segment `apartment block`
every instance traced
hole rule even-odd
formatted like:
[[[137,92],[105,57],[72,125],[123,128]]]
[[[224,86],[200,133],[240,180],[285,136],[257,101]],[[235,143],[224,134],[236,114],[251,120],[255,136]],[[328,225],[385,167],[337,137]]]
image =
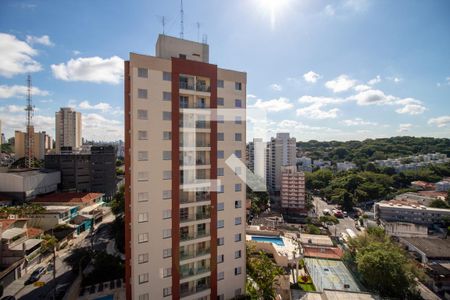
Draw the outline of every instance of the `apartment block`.
[[[72,149],[79,149],[82,144],[82,122],[81,113],[76,111],[69,107],[62,107],[59,111],[55,113],[55,141],[56,139],[55,148],[57,153],[59,153],[62,147],[72,147]]]
[[[305,181],[305,176],[303,172],[297,171],[297,166],[288,166],[282,167],[281,174],[281,205],[282,209],[286,210],[295,211],[304,211],[306,208]]]
[[[266,179],[266,159],[267,143],[263,142],[262,138],[254,138],[253,141],[248,143],[247,148],[247,165],[250,170],[265,181]]]
[[[272,193],[276,193],[280,192],[281,186],[281,166],[291,166],[296,165],[296,138],[290,138],[289,133],[277,133],[275,137],[271,138],[271,142],[268,142],[267,157],[267,174],[266,172],[267,180],[267,187]]]
[[[229,299],[245,293],[246,270],[245,265],[245,184],[236,174],[246,171],[243,167],[229,168],[225,161],[234,153],[244,164],[246,134],[245,115],[229,116],[235,111],[243,111],[246,106],[246,73],[222,69],[209,62],[209,46],[160,34],[157,41],[155,56],[130,53],[129,60],[125,62],[125,188],[126,206],[125,219],[127,299]]]
[[[34,132],[34,129],[31,125],[31,132],[33,136],[32,152],[34,157],[39,160],[43,160],[45,155],[47,151],[51,149],[46,141],[51,138],[47,135],[45,131],[41,132]],[[27,137],[27,133],[20,131],[15,131],[15,146],[14,146],[16,158],[20,158],[25,157],[25,152]]]

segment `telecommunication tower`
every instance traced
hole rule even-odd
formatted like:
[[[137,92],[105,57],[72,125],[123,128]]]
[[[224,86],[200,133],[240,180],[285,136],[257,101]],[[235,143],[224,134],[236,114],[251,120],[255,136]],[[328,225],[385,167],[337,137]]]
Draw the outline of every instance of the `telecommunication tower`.
[[[34,141],[34,127],[32,123],[32,120],[34,112],[34,108],[32,105],[32,90],[31,77],[29,74],[27,77],[27,105],[25,109],[27,113],[26,139],[25,144],[25,168],[32,168],[34,163],[34,155],[33,151]]]

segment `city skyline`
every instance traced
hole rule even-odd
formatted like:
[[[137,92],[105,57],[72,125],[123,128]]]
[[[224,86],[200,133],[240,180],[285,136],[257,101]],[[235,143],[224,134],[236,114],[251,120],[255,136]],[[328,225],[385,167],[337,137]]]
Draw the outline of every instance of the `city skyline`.
[[[450,38],[446,33],[450,23],[445,14],[450,4],[444,1],[429,3],[370,1],[263,1],[250,0],[242,3],[212,1],[198,5],[199,1],[185,1],[184,39],[202,41],[206,33],[211,50],[211,63],[248,72],[248,107],[261,109],[267,112],[267,136],[252,135],[253,123],[249,120],[247,141],[260,136],[266,141],[277,132],[288,132],[298,140],[349,140],[404,135],[446,137],[450,136],[450,72],[450,64],[446,50],[450,44]],[[34,122],[37,131],[46,131],[54,138],[54,114],[61,107],[71,106],[83,114],[83,138],[107,141],[123,139],[123,61],[130,50],[154,56],[153,44],[162,30],[161,17],[165,15],[165,34],[179,37],[180,25],[179,1],[164,3],[138,1],[128,5],[118,3],[112,6],[102,1],[95,4],[79,3],[62,4],[39,1],[3,1],[0,15],[0,59],[4,62],[0,68],[0,118],[7,137],[13,136],[14,130],[25,129],[25,94],[26,76],[29,71],[33,78],[34,91],[33,102],[36,107]],[[79,11],[84,18],[75,18],[68,15]],[[102,16],[97,15],[100,8],[105,12]],[[198,32],[196,22],[201,22]]]

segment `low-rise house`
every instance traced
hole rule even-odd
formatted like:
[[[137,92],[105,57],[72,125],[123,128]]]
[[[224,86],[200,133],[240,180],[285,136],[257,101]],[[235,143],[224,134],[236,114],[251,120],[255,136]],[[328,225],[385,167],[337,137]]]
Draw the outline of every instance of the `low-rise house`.
[[[40,228],[45,231],[49,230],[56,227],[69,224],[72,219],[78,215],[78,206],[47,205],[42,207],[46,210],[41,213],[32,214],[28,216],[30,225]]]
[[[440,181],[435,184],[436,191],[441,192],[445,192],[449,190],[450,188],[450,181]]]
[[[419,260],[423,263],[430,263],[434,262],[443,263],[450,263],[450,239],[430,238],[426,238],[410,237],[408,238],[400,238],[400,242],[406,246],[407,250],[415,254]]]
[[[435,184],[433,183],[428,182],[424,181],[414,181],[412,182],[411,183],[411,187],[414,188],[422,190],[434,190],[435,188]]]
[[[345,162],[337,162],[336,165],[337,171],[346,171],[357,168],[356,167],[356,164],[355,164],[351,162],[343,161]]]
[[[380,220],[380,224],[384,229],[387,234],[391,236],[404,237],[428,237],[428,226],[424,225],[410,223],[402,222],[389,222]]]

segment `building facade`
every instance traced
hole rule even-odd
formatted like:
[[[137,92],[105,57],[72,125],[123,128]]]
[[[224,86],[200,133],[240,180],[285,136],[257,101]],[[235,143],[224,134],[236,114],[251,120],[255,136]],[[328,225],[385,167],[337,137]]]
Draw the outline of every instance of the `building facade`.
[[[106,198],[111,199],[115,194],[117,189],[116,180],[116,169],[115,165],[116,159],[116,147],[112,146],[94,146],[90,147],[89,151],[83,152],[74,152],[69,150],[69,148],[62,148],[63,151],[59,154],[50,154],[45,156],[45,168],[57,170],[61,172],[61,180],[60,189],[63,191],[88,192],[95,192],[104,193]]]
[[[267,156],[267,162],[266,160],[267,170],[266,174],[267,182],[267,186],[270,192],[275,193],[279,192],[281,188],[281,166],[291,166],[296,165],[296,138],[290,138],[289,133],[277,133],[276,137],[271,139],[268,143]]]
[[[32,152],[36,159],[43,160],[45,155],[50,148],[48,146],[46,141],[51,138],[47,135],[45,131],[41,132],[34,132],[34,128],[31,126],[31,131],[33,135],[33,139]],[[27,137],[27,133],[20,131],[15,131],[15,142],[14,149],[16,158],[20,158],[25,157],[25,153]]]
[[[305,176],[303,172],[297,171],[297,166],[288,166],[282,167],[281,176],[281,190],[280,194],[281,198],[281,206],[283,210],[303,211],[306,209],[305,181]]]
[[[72,149],[79,149],[82,144],[82,122],[81,113],[75,111],[69,107],[62,107],[59,111],[55,113],[55,138],[56,142],[55,147],[57,153],[59,153],[62,147],[72,147]]]
[[[140,55],[131,53],[129,61],[125,62],[125,187],[126,208],[125,219],[127,299],[229,299],[245,293],[245,185],[234,172],[244,172],[245,146],[246,135],[245,116],[236,116],[231,122],[227,112],[245,109],[246,101],[246,73],[222,69],[209,63],[209,46],[160,34],[156,43],[156,56]],[[224,163],[233,153],[244,163],[244,168],[232,170]]]
[[[263,142],[262,138],[254,138],[253,141],[248,143],[247,148],[247,166],[253,173],[261,178],[265,181],[266,179],[266,159],[267,143]]]

